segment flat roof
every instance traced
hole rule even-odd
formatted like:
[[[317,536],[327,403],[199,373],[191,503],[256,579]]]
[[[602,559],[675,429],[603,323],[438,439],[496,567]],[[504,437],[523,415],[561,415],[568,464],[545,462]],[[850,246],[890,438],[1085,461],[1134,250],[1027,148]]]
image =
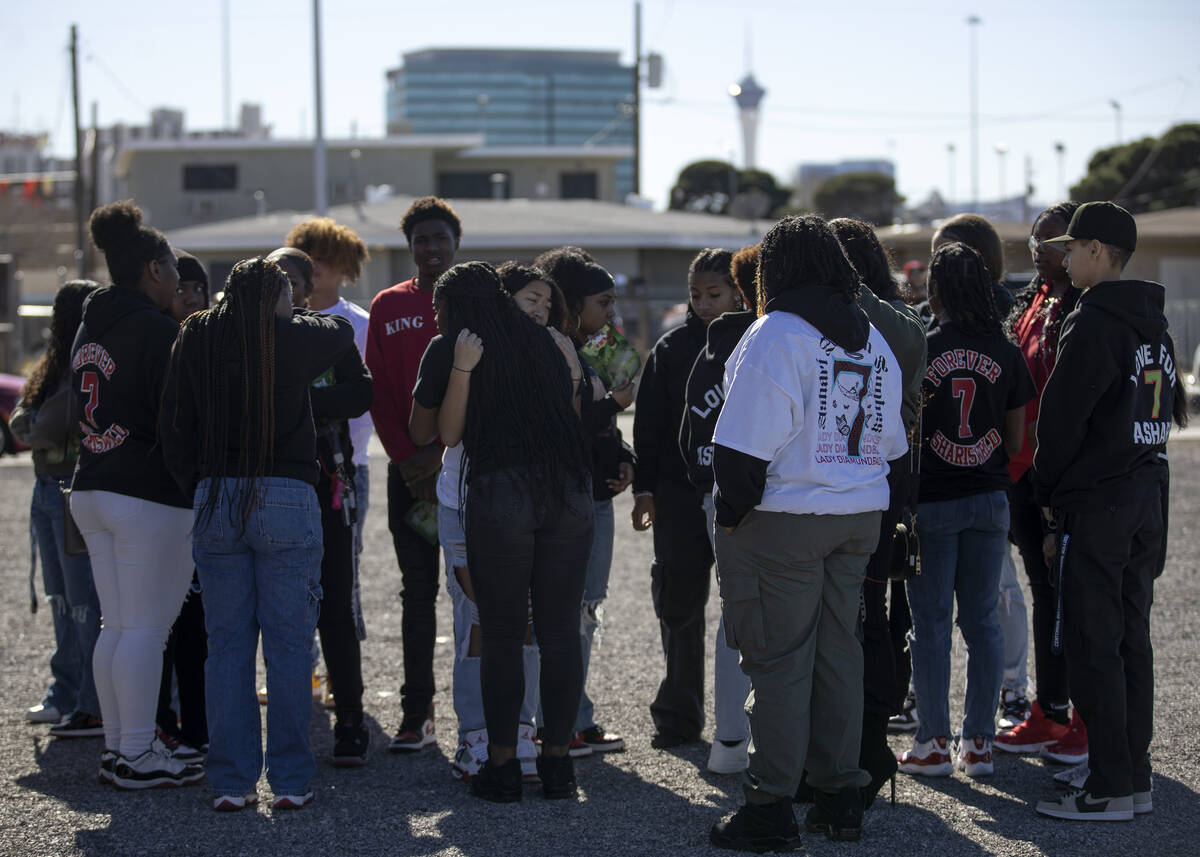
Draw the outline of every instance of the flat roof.
[[[763,220],[749,221],[722,216],[674,211],[660,212],[615,203],[590,200],[449,200],[464,224],[463,247],[477,250],[546,247],[575,244],[588,248],[646,248],[696,250],[707,246],[722,246],[732,250],[758,241],[774,221]],[[278,244],[294,224],[314,215],[310,212],[287,211],[176,229],[167,233],[172,245],[194,252],[246,252]],[[370,247],[401,248],[408,246],[398,224],[414,196],[397,196],[385,201],[331,207],[329,216],[354,229]]]

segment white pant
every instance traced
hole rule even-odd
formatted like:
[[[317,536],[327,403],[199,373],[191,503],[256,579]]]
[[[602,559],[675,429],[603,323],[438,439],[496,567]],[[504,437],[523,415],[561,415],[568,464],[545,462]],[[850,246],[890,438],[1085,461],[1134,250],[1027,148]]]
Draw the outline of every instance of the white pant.
[[[106,491],[73,491],[70,510],[87,544],[100,603],[102,628],[93,653],[93,669],[103,722],[106,748],[131,759],[148,750],[155,733],[155,719],[162,668],[162,655],[168,633],[181,608],[192,578],[191,534],[193,511]]]

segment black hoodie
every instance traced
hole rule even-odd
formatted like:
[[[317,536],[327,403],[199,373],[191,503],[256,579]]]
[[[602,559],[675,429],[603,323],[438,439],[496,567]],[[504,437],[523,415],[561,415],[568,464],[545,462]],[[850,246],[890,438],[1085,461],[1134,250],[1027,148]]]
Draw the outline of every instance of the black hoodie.
[[[685,408],[679,430],[679,448],[686,463],[688,480],[701,492],[710,494],[714,482],[712,462],[713,452],[712,436],[724,402],[724,380],[725,364],[746,331],[757,318],[756,312],[750,310],[724,314],[708,325],[706,345],[697,356],[687,380],[684,399]]]
[[[808,286],[785,291],[768,301],[765,308],[767,314],[780,311],[795,314],[811,324],[827,339],[848,352],[857,352],[867,345],[871,325],[863,309],[837,289],[826,286]],[[769,462],[729,448],[716,443],[714,447],[713,470],[719,489],[714,498],[717,524],[726,527],[735,527],[762,499]]]
[[[72,369],[83,437],[73,488],[78,491],[104,490],[175,507],[191,508],[191,499],[183,493],[168,472],[155,432],[170,351],[180,325],[156,308],[150,297],[133,288],[110,286],[92,293],[84,303],[82,322],[73,347]]]
[[[706,340],[706,326],[689,304],[685,323],[665,333],[654,346],[647,359],[638,388],[633,433],[636,460],[633,490],[635,494],[646,493],[653,494],[661,481],[670,480],[687,486],[687,473],[684,460],[679,453],[678,434],[684,411],[684,393],[690,371]]]
[[[1176,375],[1173,346],[1163,312],[1165,291],[1161,285],[1147,281],[1125,280],[1099,283],[1082,294],[1074,311],[1064,320],[1057,361],[1042,394],[1032,480],[1038,504],[1065,510],[1132,502],[1159,492],[1159,463],[1170,431]]]

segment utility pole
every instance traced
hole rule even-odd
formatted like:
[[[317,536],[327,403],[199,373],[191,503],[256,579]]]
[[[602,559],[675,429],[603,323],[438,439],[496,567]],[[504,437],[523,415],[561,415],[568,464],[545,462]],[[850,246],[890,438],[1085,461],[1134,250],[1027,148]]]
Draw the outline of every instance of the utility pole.
[[[971,205],[973,209],[977,209],[979,204],[979,162],[978,139],[978,55],[977,30],[982,21],[978,15],[972,14],[966,20],[969,30],[969,56],[970,109]]]
[[[231,90],[230,27],[229,8],[229,0],[222,0],[221,7],[222,37],[222,86],[223,116],[225,130],[232,130]]]
[[[641,33],[641,1],[637,0],[634,5],[634,51],[633,74],[633,113],[632,120],[633,142],[633,192],[634,196],[640,196],[640,175],[641,167],[640,144],[640,92],[641,76],[640,69],[642,54]]]
[[[78,43],[77,26],[72,23],[70,31],[70,47],[72,78],[73,124],[74,133],[75,165],[74,198],[76,213],[76,262],[77,274],[80,278],[85,274],[84,265],[85,245],[85,210],[82,139],[80,112],[78,60]]]
[[[91,143],[89,152],[90,170],[88,209],[95,210],[99,203],[98,186],[99,182],[100,146],[100,131],[98,121],[98,104],[94,100],[91,105]],[[94,249],[89,241],[85,251],[84,266],[85,273],[94,269]]]
[[[328,210],[327,193],[325,140],[323,130],[321,51],[320,0],[313,0],[314,46],[314,96],[315,118],[314,153],[314,209],[317,216],[325,216]]]

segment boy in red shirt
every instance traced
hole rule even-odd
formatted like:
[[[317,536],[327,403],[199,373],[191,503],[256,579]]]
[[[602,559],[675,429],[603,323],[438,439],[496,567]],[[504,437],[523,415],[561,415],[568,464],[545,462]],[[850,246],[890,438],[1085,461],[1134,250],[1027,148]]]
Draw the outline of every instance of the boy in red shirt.
[[[421,358],[437,331],[432,304],[433,283],[452,266],[461,238],[461,222],[451,207],[441,199],[429,195],[413,201],[401,222],[418,275],[377,294],[371,304],[365,359],[374,380],[374,398],[371,412],[377,433],[388,456],[388,521],[401,574],[402,633],[405,675],[401,690],[403,720],[388,749],[393,752],[412,752],[435,743],[433,657],[436,628],[435,605],[438,588],[438,544],[429,542],[405,521],[416,501],[436,502],[436,483],[443,451],[438,441],[418,449],[407,432],[412,403],[412,394]]]

